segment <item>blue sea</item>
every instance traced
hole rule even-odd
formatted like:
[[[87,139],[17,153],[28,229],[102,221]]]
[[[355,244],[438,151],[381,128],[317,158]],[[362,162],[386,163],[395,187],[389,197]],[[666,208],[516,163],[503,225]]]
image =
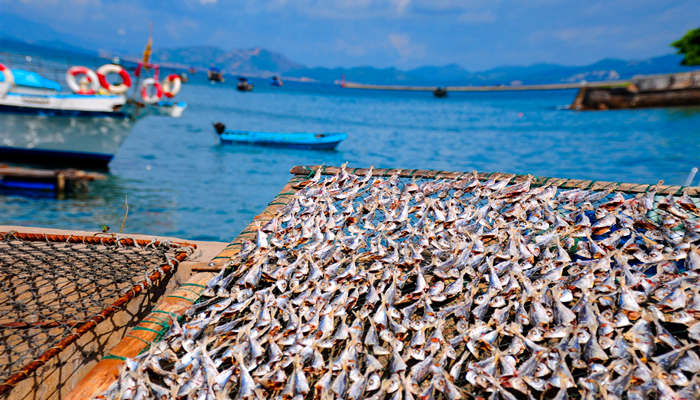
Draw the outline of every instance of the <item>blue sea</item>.
[[[88,193],[61,199],[16,195],[0,195],[0,223],[96,231],[104,224],[118,232],[128,204],[125,232],[175,236],[188,239],[230,241],[260,212],[290,178],[289,168],[301,164],[339,165],[347,161],[350,167],[385,167],[497,172],[643,183],[682,184],[692,167],[700,165],[700,108],[680,108],[590,112],[569,111],[565,108],[573,101],[576,91],[467,93],[450,93],[446,99],[435,99],[430,93],[361,91],[317,84],[286,82],[282,88],[271,87],[266,80],[254,80],[254,92],[236,92],[233,76],[225,84],[209,84],[200,72],[184,87],[177,99],[190,104],[181,118],[151,117],[139,121],[110,165],[107,181],[92,183]],[[211,124],[219,121],[234,129],[269,131],[347,132],[348,138],[334,151],[316,151],[219,144]]]

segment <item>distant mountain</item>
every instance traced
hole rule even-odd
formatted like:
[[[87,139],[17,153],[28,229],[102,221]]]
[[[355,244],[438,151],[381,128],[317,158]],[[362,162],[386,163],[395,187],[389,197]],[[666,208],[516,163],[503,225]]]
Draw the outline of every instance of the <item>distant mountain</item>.
[[[290,70],[298,69],[303,66],[288,59],[284,55],[260,48],[240,49],[229,51],[210,46],[191,47],[170,49],[162,49],[154,51],[152,58],[154,62],[168,63],[172,65],[180,65],[184,67],[206,68],[214,66],[228,72],[261,76],[267,76],[284,73]]]
[[[427,66],[406,70],[365,66],[346,68],[307,67],[289,59],[282,54],[261,48],[226,50],[211,46],[200,46],[166,49],[155,47],[152,57],[152,61],[174,67],[207,69],[212,66],[218,67],[226,73],[266,77],[273,75],[281,75],[289,79],[294,79],[332,83],[344,77],[346,81],[373,84],[416,85],[502,85],[556,83],[626,79],[638,75],[687,71],[693,69],[680,65],[681,55],[666,55],[640,60],[604,59],[589,65],[575,66],[542,63],[525,66],[504,66],[481,71],[469,71],[456,64],[437,66]],[[116,55],[112,52],[90,49],[87,39],[61,34],[44,25],[35,23],[14,15],[0,13],[0,50],[22,53],[31,47],[51,48],[53,52],[62,53],[98,54],[105,56]],[[134,55],[123,59],[136,59],[141,57]]]
[[[679,72],[691,70],[679,64],[683,56],[675,55],[665,55],[642,60],[635,60],[631,61],[611,58],[604,59],[589,65],[579,66],[567,66],[555,64],[536,64],[529,66],[511,66],[499,67],[475,73],[466,80],[474,84],[506,84],[516,81],[525,84],[572,82],[629,79],[636,75]]]
[[[604,59],[590,65],[578,66],[568,66],[556,64],[535,64],[528,66],[504,66],[476,72],[470,72],[455,64],[443,66],[427,66],[405,71],[394,68],[385,68],[381,69],[369,67],[339,68],[301,68],[288,71],[285,76],[310,78],[325,82],[332,82],[344,76],[347,81],[374,84],[419,85],[481,85],[557,83],[628,79],[636,75],[678,72],[692,70],[679,64],[683,56],[675,55],[665,55],[642,60]]]
[[[380,68],[365,66],[346,68],[308,67],[293,61],[281,54],[261,48],[226,50],[210,46],[198,46],[181,48],[155,50],[153,56],[153,61],[186,67],[207,68],[213,65],[228,73],[256,76],[268,76],[278,74],[288,78],[304,79],[328,83],[340,80],[344,76],[347,81],[375,84],[416,85],[468,85],[533,84],[628,79],[636,75],[660,73],[680,72],[689,69],[679,64],[683,56],[675,55],[667,55],[641,60],[604,59],[589,65],[575,66],[542,63],[525,66],[504,66],[481,71],[471,72],[456,64],[440,66],[425,66],[408,70],[402,70],[394,67]]]

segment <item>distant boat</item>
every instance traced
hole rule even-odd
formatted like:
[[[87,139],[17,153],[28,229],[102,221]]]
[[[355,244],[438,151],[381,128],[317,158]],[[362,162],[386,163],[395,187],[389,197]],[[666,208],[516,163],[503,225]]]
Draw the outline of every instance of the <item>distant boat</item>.
[[[247,81],[248,80],[244,77],[239,77],[238,79],[237,90],[245,92],[248,91],[252,91],[253,89],[253,85]]]
[[[271,81],[271,85],[276,87],[280,87],[284,85],[283,84],[281,80],[278,76],[273,76]]]
[[[445,88],[441,87],[437,87],[433,92],[433,95],[438,98],[443,98],[447,97],[448,92],[447,91]]]
[[[190,75],[194,75],[196,73],[196,69],[193,67],[189,67],[188,72]]]
[[[347,138],[347,133],[319,133],[297,132],[286,133],[284,132],[262,132],[235,130],[227,129],[223,123],[218,122],[214,124],[215,130],[222,144],[247,144],[278,147],[305,149],[328,150],[332,150],[342,141]]]
[[[217,82],[221,83],[225,81],[223,75],[219,69],[215,67],[211,67],[208,71],[207,75],[210,82]]]

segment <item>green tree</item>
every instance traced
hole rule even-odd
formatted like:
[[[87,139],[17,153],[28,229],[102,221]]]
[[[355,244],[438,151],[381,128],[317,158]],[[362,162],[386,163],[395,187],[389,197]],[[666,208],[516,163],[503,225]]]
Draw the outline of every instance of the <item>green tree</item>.
[[[679,49],[677,53],[685,55],[685,57],[681,64],[691,66],[696,65],[700,65],[700,27],[687,32],[682,38],[672,43],[671,45]]]

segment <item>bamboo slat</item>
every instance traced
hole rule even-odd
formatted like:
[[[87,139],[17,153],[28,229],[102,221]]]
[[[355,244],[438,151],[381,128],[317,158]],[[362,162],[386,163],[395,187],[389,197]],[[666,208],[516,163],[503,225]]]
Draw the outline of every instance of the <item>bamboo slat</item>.
[[[150,245],[158,246],[163,242],[159,241],[153,241],[141,239],[125,238],[120,238],[115,234],[109,234],[101,235],[97,234],[92,236],[76,235],[49,234],[43,233],[11,232],[0,232],[0,239],[8,235],[22,240],[62,242],[91,244],[114,245],[118,243],[121,245],[130,246],[138,245],[142,247]],[[168,242],[180,246],[197,248],[195,244],[184,242]]]
[[[134,357],[147,349],[150,344],[158,340],[162,335],[166,333],[173,322],[173,318],[180,318],[193,303],[197,301],[204,290],[207,282],[226,266],[228,260],[239,253],[244,240],[255,240],[257,230],[270,220],[291,201],[294,195],[299,188],[298,183],[304,179],[298,176],[293,176],[290,180],[260,214],[223,250],[206,265],[193,268],[193,270],[204,271],[195,274],[172,293],[161,300],[151,313],[132,329],[103,359],[98,362],[67,396],[68,400],[88,399],[93,398],[108,389],[110,385],[118,379],[120,369],[126,358]]]
[[[645,193],[655,188],[657,194],[670,194],[679,195],[684,192],[690,196],[700,196],[700,186],[691,186],[687,187],[676,185],[664,185],[660,183],[655,185],[602,181],[532,176],[528,175],[509,174],[496,172],[487,173],[483,172],[455,172],[434,170],[412,169],[392,169],[376,168],[372,170],[372,176],[389,176],[396,175],[406,178],[451,179],[470,178],[476,175],[480,180],[512,178],[515,182],[530,178],[535,185],[549,185],[567,189],[575,188],[596,191],[612,191],[628,193]],[[289,172],[295,175],[304,175],[310,177],[320,168],[323,175],[333,175],[339,172],[341,168],[332,166],[317,166],[294,166]],[[366,175],[369,169],[365,168],[346,168],[348,172],[359,175]]]

